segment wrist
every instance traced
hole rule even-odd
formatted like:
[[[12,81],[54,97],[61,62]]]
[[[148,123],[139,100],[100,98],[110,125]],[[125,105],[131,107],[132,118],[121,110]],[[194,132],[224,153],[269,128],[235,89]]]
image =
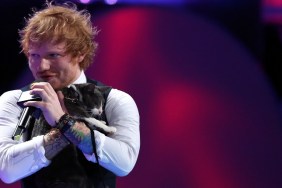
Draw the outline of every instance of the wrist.
[[[63,115],[62,115],[58,121],[59,122],[56,122],[55,128],[56,128],[63,134],[69,129],[76,123],[76,121],[73,117],[66,113]]]
[[[45,134],[43,138],[44,142],[44,145],[47,145],[52,144],[56,141],[61,137],[61,134],[59,130],[55,128],[52,128],[46,135]]]
[[[44,139],[44,144],[43,146],[45,150],[45,157],[50,160],[52,159],[62,150],[68,145],[71,143],[61,134],[61,132],[56,128],[52,128],[45,136],[44,134],[43,141]]]

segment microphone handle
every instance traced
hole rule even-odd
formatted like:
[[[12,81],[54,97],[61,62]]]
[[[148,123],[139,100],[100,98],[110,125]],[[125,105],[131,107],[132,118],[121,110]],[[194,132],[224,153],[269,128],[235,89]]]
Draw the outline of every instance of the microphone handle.
[[[13,134],[12,138],[15,140],[19,141],[19,140],[21,136],[28,128],[30,124],[34,118],[33,113],[36,109],[35,107],[25,107],[22,112],[18,123],[16,128]]]

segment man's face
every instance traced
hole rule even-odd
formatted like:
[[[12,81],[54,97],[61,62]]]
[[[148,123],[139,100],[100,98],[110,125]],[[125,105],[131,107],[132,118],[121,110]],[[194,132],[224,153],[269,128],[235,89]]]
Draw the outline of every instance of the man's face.
[[[37,45],[30,45],[28,53],[29,67],[33,75],[36,80],[40,80],[48,82],[52,85],[54,89],[59,89],[66,86],[70,84],[78,78],[80,74],[81,70],[79,64],[83,59],[83,57],[73,57],[65,52],[65,43],[54,44],[48,41]]]

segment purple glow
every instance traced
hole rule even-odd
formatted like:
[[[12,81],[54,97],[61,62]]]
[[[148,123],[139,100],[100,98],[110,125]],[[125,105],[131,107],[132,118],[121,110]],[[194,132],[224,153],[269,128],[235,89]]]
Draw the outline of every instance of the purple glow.
[[[91,0],[80,0],[81,3],[86,4],[90,3]]]
[[[158,4],[181,4],[189,2],[193,2],[196,0],[119,0],[120,3],[143,3]],[[116,1],[114,0],[104,0],[107,1]]]
[[[118,0],[105,0],[105,4],[106,3],[110,5],[113,5],[117,3]]]

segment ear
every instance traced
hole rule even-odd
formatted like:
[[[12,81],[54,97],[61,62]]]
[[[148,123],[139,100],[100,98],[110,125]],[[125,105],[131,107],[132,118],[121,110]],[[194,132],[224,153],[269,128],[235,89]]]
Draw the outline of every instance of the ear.
[[[76,92],[77,92],[77,86],[75,84],[71,84],[70,87],[72,89]]]
[[[96,86],[95,84],[91,83],[87,83],[86,82],[85,87],[88,92],[93,92],[95,90]]]
[[[85,54],[81,54],[79,51],[79,54],[77,58],[78,62],[79,63],[83,61],[85,57]]]

